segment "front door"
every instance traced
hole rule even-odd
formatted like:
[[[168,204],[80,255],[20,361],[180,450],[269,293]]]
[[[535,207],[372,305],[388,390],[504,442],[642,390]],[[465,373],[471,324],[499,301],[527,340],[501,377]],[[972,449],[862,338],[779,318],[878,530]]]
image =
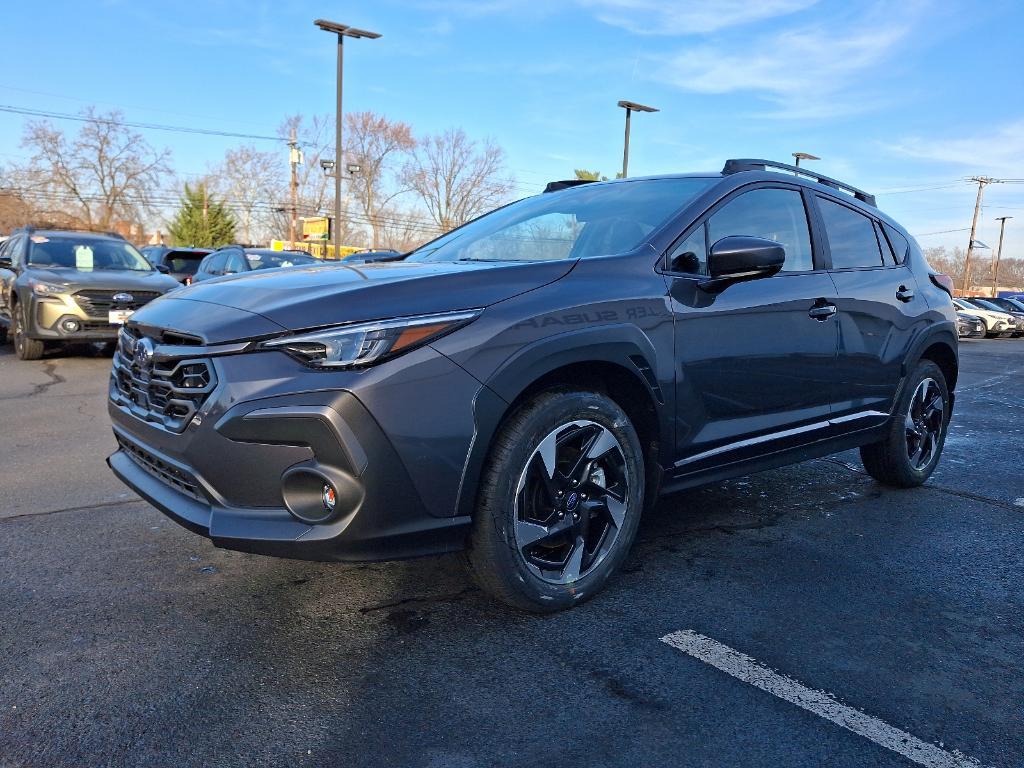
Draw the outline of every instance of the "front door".
[[[835,390],[835,366],[838,336],[835,316],[836,290],[827,272],[816,268],[816,251],[813,247],[804,196],[799,188],[772,184],[741,191],[721,203],[668,253],[671,273],[669,290],[675,316],[676,390],[676,471],[680,475],[813,441],[828,435],[831,404]],[[701,274],[706,274],[707,252],[712,244],[729,235],[749,235],[773,240],[786,247],[785,269],[775,276],[732,285],[719,293],[708,293],[698,286]]]

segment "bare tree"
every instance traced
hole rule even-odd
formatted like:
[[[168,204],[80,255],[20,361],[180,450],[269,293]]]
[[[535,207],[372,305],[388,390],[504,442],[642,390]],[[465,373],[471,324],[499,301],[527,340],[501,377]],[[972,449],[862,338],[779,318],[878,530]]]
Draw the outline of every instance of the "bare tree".
[[[259,151],[254,145],[244,145],[227,151],[223,163],[210,173],[211,185],[229,208],[235,212],[241,239],[246,243],[259,242],[269,238],[272,222],[271,215],[276,207],[283,187],[287,186],[285,169],[287,165],[287,154],[283,152]]]
[[[387,215],[380,217],[379,222],[377,247],[386,248],[404,253],[410,251],[441,234],[435,223],[424,217],[419,211],[394,207],[388,210]]]
[[[400,172],[402,155],[412,150],[416,144],[409,125],[399,121],[391,121],[372,112],[357,112],[345,116],[347,143],[345,151],[345,165],[350,162],[360,166],[360,171],[348,177],[350,188],[366,223],[370,226],[372,246],[378,247],[382,241],[383,220],[390,204],[396,197],[410,190]]]
[[[46,121],[31,121],[26,126],[21,145],[32,150],[33,155],[28,164],[18,169],[18,176],[25,180],[27,196],[38,201],[42,214],[64,214],[91,229],[109,230],[118,221],[139,225],[145,216],[154,211],[154,194],[171,171],[168,164],[170,156],[169,150],[157,151],[146,142],[142,136],[125,126],[120,111],[100,114],[90,107],[82,113],[85,120],[77,135],[70,138]]]
[[[511,179],[504,174],[504,150],[489,141],[480,144],[468,138],[462,129],[450,129],[441,134],[429,136],[421,140],[406,170],[406,177],[410,186],[419,196],[432,219],[442,231],[450,231],[503,202],[511,188]]]

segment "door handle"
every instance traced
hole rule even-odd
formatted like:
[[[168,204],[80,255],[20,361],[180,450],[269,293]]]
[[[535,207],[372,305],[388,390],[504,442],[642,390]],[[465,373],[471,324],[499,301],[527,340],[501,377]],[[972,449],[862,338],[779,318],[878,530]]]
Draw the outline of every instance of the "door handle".
[[[825,321],[836,314],[837,310],[836,306],[831,304],[826,304],[822,305],[818,305],[811,308],[808,313],[809,317],[810,317],[821,322]]]
[[[896,292],[896,298],[903,302],[910,302],[914,297],[915,293],[912,289],[908,289],[905,285],[901,285]]]

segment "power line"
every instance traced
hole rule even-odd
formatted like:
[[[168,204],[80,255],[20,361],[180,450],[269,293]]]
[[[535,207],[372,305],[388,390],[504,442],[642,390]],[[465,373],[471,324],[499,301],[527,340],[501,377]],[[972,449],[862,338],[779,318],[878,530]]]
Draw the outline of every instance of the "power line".
[[[179,126],[118,120],[96,116],[86,116],[43,110],[30,109],[8,105],[0,105],[0,112],[51,119],[68,120],[79,122],[94,122],[109,125],[117,125],[141,129],[159,130],[163,131],[223,137],[273,141],[278,142],[287,141],[281,137],[242,133],[212,129],[207,129],[184,126]]]

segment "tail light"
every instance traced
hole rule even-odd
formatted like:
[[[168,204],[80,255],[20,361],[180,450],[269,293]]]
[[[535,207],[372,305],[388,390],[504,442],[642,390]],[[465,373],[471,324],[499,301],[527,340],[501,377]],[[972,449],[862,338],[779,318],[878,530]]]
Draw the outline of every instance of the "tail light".
[[[931,281],[938,287],[946,292],[952,297],[954,290],[954,284],[952,278],[948,275],[941,273],[931,273],[930,276]]]

